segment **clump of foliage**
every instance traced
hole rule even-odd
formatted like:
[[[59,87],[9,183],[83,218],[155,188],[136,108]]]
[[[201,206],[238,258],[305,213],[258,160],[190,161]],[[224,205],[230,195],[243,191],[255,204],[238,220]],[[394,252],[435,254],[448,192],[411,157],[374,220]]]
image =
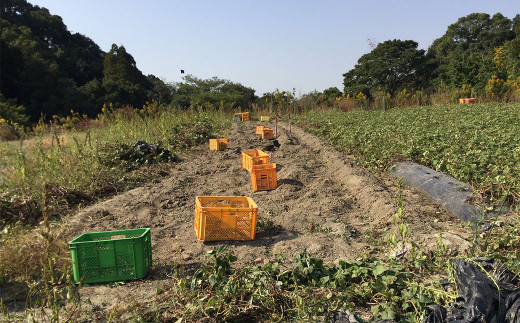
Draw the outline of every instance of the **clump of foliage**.
[[[289,268],[283,269],[284,265],[278,262],[249,267],[235,267],[236,257],[226,252],[225,247],[221,246],[206,253],[206,260],[191,276],[176,270],[174,276],[175,284],[162,300],[168,302],[152,313],[142,313],[142,317],[149,317],[153,314],[156,319],[167,317],[192,321],[210,318],[219,321],[246,321],[269,320],[299,321],[323,319],[336,310],[353,310],[371,304],[372,313],[374,318],[404,319],[408,321],[420,319],[425,306],[432,303],[446,304],[454,300],[454,295],[440,290],[437,286],[420,284],[414,281],[415,273],[409,271],[394,261],[384,262],[372,259],[343,260],[334,266],[324,264],[322,260],[305,253],[296,255],[296,263]]]
[[[72,280],[70,259],[67,242],[58,235],[51,225],[47,210],[47,190],[43,189],[43,203],[42,207],[43,221],[42,225],[36,230],[28,231],[22,226],[6,227],[0,235],[0,252],[3,256],[0,260],[0,287],[6,289],[11,296],[9,301],[20,302],[25,302],[27,308],[40,308],[42,316],[49,317],[51,321],[59,321],[61,310],[67,301],[75,302],[78,298],[77,289]],[[9,310],[0,305],[4,320],[10,321]]]
[[[124,143],[107,144],[100,148],[100,161],[110,167],[118,167],[129,171],[145,165],[152,164],[158,162],[179,162],[180,158],[175,153],[171,153],[167,150],[161,148],[156,145],[150,148],[145,147],[146,143],[139,145],[140,141],[132,145]]]
[[[9,122],[12,124],[26,125],[29,120],[28,116],[25,115],[25,108],[21,105],[16,105],[16,100],[10,99],[6,99],[3,94],[0,93],[0,120],[4,120],[1,122]]]
[[[172,105],[187,108],[191,106],[200,106],[206,109],[235,109],[240,107],[244,109],[256,100],[255,90],[237,83],[215,77],[207,79],[200,79],[192,75],[186,75],[182,81],[173,85],[174,94],[172,97]]]
[[[21,105],[16,105],[16,100],[10,99],[6,99],[3,94],[0,93],[0,141],[11,141],[20,139],[23,132],[23,126],[27,124],[29,117],[23,113],[25,113],[25,108]]]
[[[362,56],[354,68],[344,75],[345,94],[355,95],[361,92],[368,96],[373,89],[381,89],[392,94],[392,95],[405,88],[409,88],[420,89],[426,85],[426,73],[428,72],[425,55],[425,51],[417,49],[418,44],[413,41],[389,40],[377,45],[370,53]]]
[[[4,227],[6,224],[20,222],[30,224],[37,224],[41,217],[41,208],[35,200],[31,198],[27,197],[26,198],[10,197],[0,194],[0,213],[2,216],[0,219],[0,227]]]
[[[459,88],[464,84],[470,84],[478,91],[483,91],[488,81],[495,73],[499,78],[515,80],[519,76],[519,71],[510,68],[518,64],[518,43],[520,39],[520,15],[515,16],[512,20],[499,13],[492,16],[484,13],[473,13],[459,19],[448,27],[446,33],[432,44],[428,51],[428,55],[436,67],[434,73],[436,83],[443,82],[452,88]],[[504,60],[502,66],[496,66],[494,61],[497,48],[507,48],[500,57]]]

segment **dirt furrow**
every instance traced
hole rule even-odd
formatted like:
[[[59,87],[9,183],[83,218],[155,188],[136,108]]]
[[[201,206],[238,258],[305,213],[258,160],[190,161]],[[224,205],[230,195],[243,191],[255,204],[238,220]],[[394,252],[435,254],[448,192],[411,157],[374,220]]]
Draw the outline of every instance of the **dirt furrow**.
[[[277,164],[278,187],[274,190],[253,192],[249,173],[241,167],[241,151],[267,148],[272,143],[255,134],[255,128],[260,122],[235,123],[227,135],[230,147],[225,151],[210,151],[206,145],[194,148],[181,163],[173,164],[169,175],[160,181],[135,189],[89,207],[70,217],[62,227],[62,234],[68,241],[85,232],[151,227],[152,237],[153,269],[145,279],[111,288],[101,284],[82,288],[82,293],[102,310],[113,303],[115,294],[126,300],[130,297],[153,299],[155,291],[170,282],[167,275],[176,263],[187,269],[196,266],[206,252],[221,244],[238,257],[239,264],[249,264],[257,258],[267,261],[285,259],[284,263],[289,266],[296,254],[305,251],[330,263],[343,259],[358,258],[362,253],[378,257],[385,256],[390,252],[386,243],[394,226],[392,220],[397,208],[395,198],[397,191],[394,180],[381,175],[376,178],[354,164],[353,159],[336,150],[320,139],[292,125],[291,134],[287,125],[280,124],[278,140],[280,147],[270,152],[270,161]],[[257,238],[253,241],[232,241],[205,243],[197,241],[193,226],[195,197],[200,195],[249,196],[258,204]],[[434,243],[441,231],[447,245],[459,250],[465,244],[466,231],[456,219],[446,214],[425,197],[410,189],[402,189],[406,218],[413,240],[423,242],[426,248]]]

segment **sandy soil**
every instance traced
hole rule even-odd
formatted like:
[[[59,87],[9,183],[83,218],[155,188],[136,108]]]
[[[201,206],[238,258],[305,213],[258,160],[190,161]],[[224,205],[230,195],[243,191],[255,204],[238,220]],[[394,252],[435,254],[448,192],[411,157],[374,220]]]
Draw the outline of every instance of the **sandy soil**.
[[[277,164],[278,187],[274,190],[253,192],[249,173],[241,167],[241,150],[263,149],[272,143],[255,134],[255,128],[260,122],[236,123],[226,136],[229,140],[229,148],[225,151],[209,151],[208,146],[197,147],[184,157],[184,162],[172,165],[170,173],[161,180],[122,194],[87,208],[67,219],[62,228],[62,234],[68,241],[85,232],[151,227],[153,264],[149,274],[142,280],[113,284],[94,284],[81,288],[82,301],[89,300],[91,316],[102,315],[115,307],[134,302],[154,304],[158,289],[165,289],[172,280],[168,277],[174,266],[178,265],[187,270],[194,269],[206,252],[221,244],[238,257],[238,264],[250,264],[259,257],[265,262],[283,258],[288,266],[296,254],[306,251],[330,264],[342,259],[354,259],[363,254],[381,258],[396,251],[388,249],[386,242],[395,228],[393,218],[397,210],[396,198],[398,191],[395,179],[385,175],[374,176],[354,164],[354,159],[339,152],[322,140],[295,127],[282,124],[278,127],[280,147],[270,153],[270,160]],[[193,226],[195,197],[200,195],[245,196],[252,197],[259,207],[258,224],[273,222],[280,228],[275,234],[263,232],[259,227],[255,241],[236,241],[204,243],[197,241]],[[433,248],[441,233],[445,244],[456,254],[469,247],[469,231],[459,220],[445,212],[427,198],[414,190],[403,188],[404,214],[412,239],[426,249]]]

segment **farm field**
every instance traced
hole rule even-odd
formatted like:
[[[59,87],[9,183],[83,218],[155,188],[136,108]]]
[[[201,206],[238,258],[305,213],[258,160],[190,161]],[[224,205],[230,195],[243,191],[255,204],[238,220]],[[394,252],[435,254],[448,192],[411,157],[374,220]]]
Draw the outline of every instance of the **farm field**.
[[[520,198],[520,125],[520,103],[509,104],[489,103],[485,104],[431,106],[408,109],[394,109],[387,111],[355,111],[351,113],[331,112],[309,112],[299,118],[299,123],[303,128],[328,140],[334,145],[347,153],[356,155],[360,164],[371,169],[386,170],[398,161],[411,160],[469,183],[487,198],[488,202],[495,203],[507,195],[508,200],[517,205]]]
[[[0,46],[0,322],[174,322],[178,323],[257,322],[389,323],[394,322],[520,322],[520,13],[507,1],[441,1],[428,6],[428,19],[422,19],[426,7],[380,1],[377,6],[344,2],[317,5],[309,1],[273,5],[260,1],[230,7],[214,1],[199,7],[188,1],[161,1],[161,8],[128,2],[122,10],[111,2],[83,2],[81,7],[69,1],[18,0],[2,2]]]
[[[249,173],[241,167],[241,151],[261,148],[268,143],[255,134],[255,121],[235,125],[228,136],[230,144],[226,152],[210,151],[206,145],[198,147],[184,157],[184,162],[173,166],[166,179],[130,191],[85,209],[69,218],[60,226],[61,236],[68,241],[85,232],[116,230],[130,228],[150,227],[152,234],[153,266],[150,274],[143,280],[116,285],[99,284],[80,288],[81,299],[91,304],[83,310],[102,320],[111,311],[132,301],[151,308],[165,295],[155,295],[158,289],[169,291],[174,281],[168,277],[174,265],[181,265],[186,271],[203,261],[205,253],[221,245],[238,258],[238,266],[253,264],[253,260],[261,257],[262,263],[281,262],[288,267],[294,264],[296,254],[306,252],[330,265],[342,259],[355,259],[363,256],[383,258],[397,251],[386,247],[392,233],[393,217],[397,210],[396,196],[398,192],[391,179],[379,180],[353,164],[352,158],[339,153],[319,139],[294,127],[290,137],[287,126],[281,126],[279,140],[281,148],[271,153],[271,161],[277,164],[279,187],[272,191],[252,192]],[[251,196],[259,206],[258,233],[255,241],[245,242],[202,243],[197,241],[193,225],[195,197],[200,195]],[[405,207],[405,216],[410,226],[413,240],[432,250],[440,238],[454,255],[469,248],[469,233],[459,221],[444,212],[426,198],[405,188],[402,193]]]
[[[306,132],[299,127],[279,124],[279,148],[269,152],[270,161],[277,164],[278,187],[274,190],[253,192],[249,173],[241,166],[241,151],[255,149],[268,151],[270,141],[263,140],[255,132],[256,125],[269,125],[274,129],[273,122],[237,122],[221,136],[229,139],[229,147],[224,151],[209,151],[207,143],[181,153],[182,162],[171,164],[159,179],[85,208],[51,225],[59,240],[70,241],[82,233],[147,227],[151,228],[153,264],[146,278],[121,283],[91,284],[78,288],[78,303],[69,302],[66,314],[89,321],[141,319],[158,321],[183,319],[193,321],[213,318],[217,320],[245,320],[255,318],[266,320],[321,320],[335,308],[349,308],[364,319],[401,317],[418,320],[425,304],[450,300],[454,293],[424,292],[430,284],[435,292],[441,278],[447,278],[447,258],[475,255],[475,231],[470,224],[459,221],[419,192],[401,185],[398,181],[381,172],[372,173],[359,165],[375,166],[359,155],[361,149],[352,149],[350,154],[338,151],[325,140]],[[193,226],[195,197],[204,195],[235,196],[251,196],[259,208],[256,239],[252,241],[198,242]],[[323,112],[302,116],[297,122],[306,128],[313,124],[313,131],[337,143],[341,134],[360,132],[358,142],[363,135],[354,122],[360,122],[366,126],[375,121],[361,113],[354,115]],[[353,265],[365,271],[359,277],[374,272],[375,277],[383,273],[382,278],[371,283],[355,280],[346,291],[338,292],[333,285],[322,285],[321,278],[331,268]],[[284,273],[295,273],[303,265],[302,274],[319,277],[320,283],[310,280],[303,284],[286,285]],[[506,225],[494,231],[496,236],[515,226],[518,215],[514,213],[500,218]],[[18,286],[6,284],[0,291],[0,296],[12,306],[15,299],[7,297]],[[269,286],[268,272],[278,272],[276,280],[284,288],[275,292]],[[351,120],[338,131],[329,120]],[[235,282],[242,298],[234,300],[230,282]],[[394,255],[405,248],[410,251],[401,261]],[[376,150],[382,153],[380,139],[373,136],[367,142],[379,143]],[[280,307],[269,303],[278,297],[284,305]],[[223,273],[229,264],[236,274]],[[494,247],[499,254],[501,248],[516,248],[512,245]],[[12,315],[24,315],[11,307]],[[519,263],[511,262],[512,269],[518,269]],[[68,251],[62,250],[61,256],[68,257]],[[326,124],[328,130],[324,132],[320,125]],[[398,126],[392,128],[397,137]],[[405,305],[413,303],[417,310]],[[388,160],[400,160],[390,155]],[[335,131],[336,137],[329,136]]]

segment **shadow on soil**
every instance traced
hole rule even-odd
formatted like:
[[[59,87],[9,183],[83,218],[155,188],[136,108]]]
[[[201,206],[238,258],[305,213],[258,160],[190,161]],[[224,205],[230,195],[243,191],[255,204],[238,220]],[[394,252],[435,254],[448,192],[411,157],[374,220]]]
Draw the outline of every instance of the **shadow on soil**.
[[[305,185],[300,181],[292,179],[280,179],[276,182],[278,182],[278,186],[285,185],[291,185],[301,187],[302,187]]]
[[[204,242],[204,245],[209,246],[216,246],[220,245],[229,246],[233,246],[233,247],[245,245],[256,246],[270,246],[278,242],[283,241],[288,241],[298,238],[298,233],[294,231],[289,231],[281,230],[275,233],[265,232],[258,232],[255,237],[255,240],[245,241],[224,241]]]

